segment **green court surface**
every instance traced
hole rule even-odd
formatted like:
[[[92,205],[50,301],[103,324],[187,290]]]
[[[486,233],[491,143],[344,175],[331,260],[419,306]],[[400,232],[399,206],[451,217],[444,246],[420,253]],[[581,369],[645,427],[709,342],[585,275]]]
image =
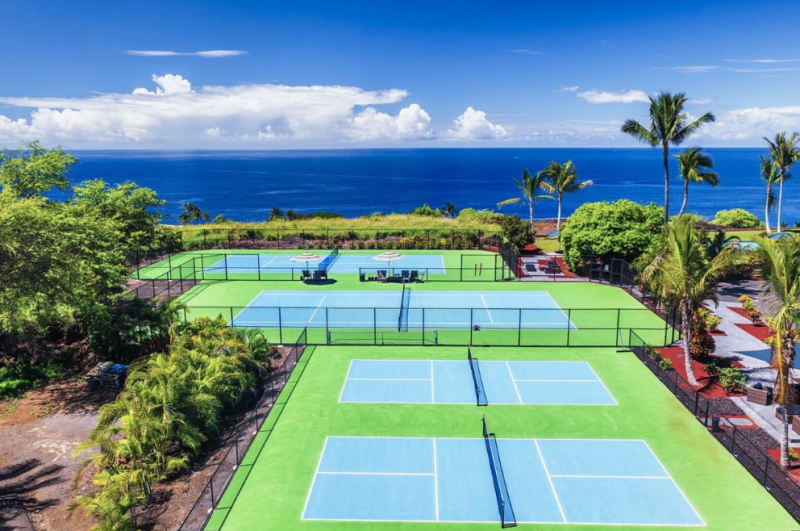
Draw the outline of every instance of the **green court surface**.
[[[678,338],[664,321],[623,290],[610,286],[586,282],[531,282],[507,281],[503,282],[428,282],[408,285],[412,292],[436,291],[441,292],[546,292],[569,317],[576,329],[538,329],[508,330],[486,329],[472,332],[472,344],[480,345],[579,346],[625,346],[631,328],[653,345],[662,345]],[[204,282],[193,288],[181,297],[188,304],[187,318],[224,316],[229,322],[238,315],[263,291],[269,292],[302,290],[309,293],[335,290],[358,291],[383,291],[396,293],[399,305],[401,286],[395,283],[361,282],[356,275],[343,275],[334,281],[321,284],[305,284],[298,282]],[[331,336],[332,344],[430,344],[433,340],[433,330],[400,332],[391,330],[354,329],[350,326],[345,330],[333,330]],[[470,341],[470,329],[438,331],[438,345],[464,345]],[[286,327],[263,329],[271,342],[280,343],[291,341],[300,333],[300,329]],[[309,328],[309,341],[314,344],[327,344],[326,328]],[[508,308],[515,308],[510,297]]]
[[[466,347],[309,347],[261,432],[207,524],[206,530],[239,531],[268,529],[345,531],[433,529],[440,531],[499,528],[499,524],[434,523],[307,520],[302,519],[323,448],[329,436],[370,437],[481,438],[481,418],[485,413],[499,439],[628,439],[645,441],[706,526],[695,527],[713,530],[796,530],[797,524],[739,463],[711,436],[632,353],[607,349],[473,348],[473,354],[483,361],[587,361],[618,405],[578,406],[540,405],[477,405],[340,403],[340,398],[353,359],[420,360],[466,360]],[[572,524],[520,524],[519,528],[577,530],[598,527]],[[670,526],[630,526],[624,529],[675,529]],[[591,459],[590,455],[575,456],[580,463]],[[536,503],[516,500],[515,509],[525,503]],[[659,498],[645,501],[657,505]],[[627,504],[623,497],[613,502]]]

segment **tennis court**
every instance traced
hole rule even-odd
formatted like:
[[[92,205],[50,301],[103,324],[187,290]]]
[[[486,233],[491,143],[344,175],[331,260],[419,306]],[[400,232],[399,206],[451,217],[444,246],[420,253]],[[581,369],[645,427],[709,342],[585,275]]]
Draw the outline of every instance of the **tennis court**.
[[[415,254],[403,255],[401,259],[390,263],[374,259],[378,252],[374,255],[354,254],[340,254],[337,249],[330,254],[322,250],[319,255],[321,259],[306,261],[296,258],[300,255],[284,254],[250,254],[244,255],[230,254],[220,258],[203,269],[204,274],[235,273],[247,273],[251,274],[264,273],[285,273],[304,269],[313,270],[325,270],[331,273],[359,273],[360,269],[372,271],[389,268],[422,271],[431,274],[446,274],[443,255],[439,254]]]
[[[400,329],[417,328],[468,329],[473,327],[503,329],[577,329],[549,294],[543,291],[511,292],[484,292],[420,291],[405,286],[399,291],[262,291],[249,305],[234,316],[230,324],[237,327],[356,328],[379,328]]]
[[[375,360],[355,359],[351,361],[339,402],[390,403],[479,404],[600,405],[617,405],[615,400],[587,361],[480,361],[471,357],[464,360]]]
[[[703,521],[644,440],[586,439],[497,439],[484,428],[484,438],[327,437],[303,513],[303,520],[486,523],[552,523],[620,525],[705,526]]]

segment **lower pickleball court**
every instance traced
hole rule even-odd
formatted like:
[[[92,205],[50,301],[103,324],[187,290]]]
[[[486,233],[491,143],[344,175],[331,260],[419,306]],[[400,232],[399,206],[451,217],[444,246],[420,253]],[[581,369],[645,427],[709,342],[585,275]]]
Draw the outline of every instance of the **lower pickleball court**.
[[[701,526],[705,524],[646,443],[640,440],[496,439],[495,455],[486,438],[327,437],[303,514],[304,520],[500,523],[500,510],[505,512],[506,524],[513,519],[518,523],[552,523],[630,525]],[[500,468],[500,498],[493,474]]]
[[[340,402],[384,403],[495,404],[598,405],[616,405],[614,398],[588,362],[582,361],[505,361],[451,360],[383,360],[353,359],[350,365],[340,397]]]

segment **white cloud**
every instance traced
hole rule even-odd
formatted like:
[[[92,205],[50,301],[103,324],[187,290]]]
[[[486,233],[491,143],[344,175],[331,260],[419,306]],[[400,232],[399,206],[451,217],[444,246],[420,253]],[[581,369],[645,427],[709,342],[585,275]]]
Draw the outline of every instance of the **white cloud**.
[[[192,92],[191,83],[180,75],[167,74],[163,76],[154,75],[150,78],[158,85],[155,91],[150,91],[145,88],[135,88],[132,95],[140,95],[159,96]]]
[[[509,136],[508,131],[500,125],[497,125],[487,120],[485,112],[468,107],[465,112],[456,118],[453,123],[453,127],[447,131],[447,136],[454,139],[475,140],[502,139]]]
[[[380,112],[371,107],[364,110],[353,118],[344,132],[349,136],[358,140],[399,139],[416,140],[434,138],[434,133],[430,126],[431,119],[428,113],[417,104],[412,104],[402,110],[395,116]]]
[[[129,55],[151,57],[193,56],[208,58],[222,58],[246,55],[248,52],[241,50],[226,50],[208,50],[192,52],[181,52],[165,50],[126,50],[125,53]]]
[[[749,60],[731,59],[725,59],[724,62],[745,63],[773,64],[778,63],[787,63],[796,62],[800,61],[800,59],[753,59]]]
[[[189,80],[177,74],[152,75],[155,89],[137,88],[131,93],[105,93],[84,98],[24,98],[0,97],[0,103],[15,107],[33,109],[27,119],[12,119],[0,114],[0,143],[16,145],[22,140],[37,139],[75,145],[103,145],[127,143],[158,147],[184,147],[203,146],[214,140],[237,140],[257,142],[268,140],[290,141],[298,145],[332,145],[346,142],[380,140],[394,141],[427,139],[435,136],[428,113],[417,104],[411,104],[394,115],[375,110],[372,106],[398,103],[407,97],[407,91],[397,89],[368,91],[357,87],[333,86],[294,86],[263,84],[193,87]]]
[[[578,91],[580,87],[578,85],[575,85],[571,86],[564,86],[553,92],[566,93],[574,93]]]
[[[654,70],[671,71],[687,74],[707,73],[719,71],[722,72],[745,73],[764,73],[787,72],[800,70],[800,68],[787,67],[773,68],[738,68],[710,65],[690,65],[686,66],[658,67]]]
[[[732,110],[716,115],[716,121],[701,128],[698,137],[727,142],[751,145],[759,145],[763,144],[762,136],[771,137],[776,133],[782,131],[795,131],[800,130],[800,106],[785,106],[787,107],[746,108]]]
[[[619,103],[645,103],[649,102],[648,96],[644,91],[638,90],[633,90],[618,92],[612,92],[600,91],[592,89],[587,91],[581,92],[576,94],[577,97],[589,103],[596,104]]]
[[[717,98],[705,97],[698,98],[691,98],[685,103],[688,105],[706,105],[714,102]]]

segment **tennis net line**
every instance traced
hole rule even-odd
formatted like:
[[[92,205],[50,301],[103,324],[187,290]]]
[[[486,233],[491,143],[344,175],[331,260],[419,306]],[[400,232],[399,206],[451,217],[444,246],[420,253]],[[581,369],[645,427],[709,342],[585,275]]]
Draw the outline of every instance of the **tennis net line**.
[[[478,359],[472,356],[470,345],[468,347],[468,361],[470,365],[475,391],[477,403],[478,406],[487,406],[488,402],[482,380]]]
[[[319,269],[327,271],[328,269],[339,256],[339,247],[337,243],[326,258],[321,262],[320,261]]]
[[[404,278],[402,282],[402,288],[401,295],[400,308],[398,318],[398,331],[407,330],[408,328],[408,318],[407,297],[410,298],[410,290],[408,290],[406,286],[408,280]]]
[[[489,459],[490,465],[498,506],[501,522],[503,528],[516,526],[517,524],[509,496],[501,462],[495,434],[489,431],[485,414],[482,418],[483,434]]]

